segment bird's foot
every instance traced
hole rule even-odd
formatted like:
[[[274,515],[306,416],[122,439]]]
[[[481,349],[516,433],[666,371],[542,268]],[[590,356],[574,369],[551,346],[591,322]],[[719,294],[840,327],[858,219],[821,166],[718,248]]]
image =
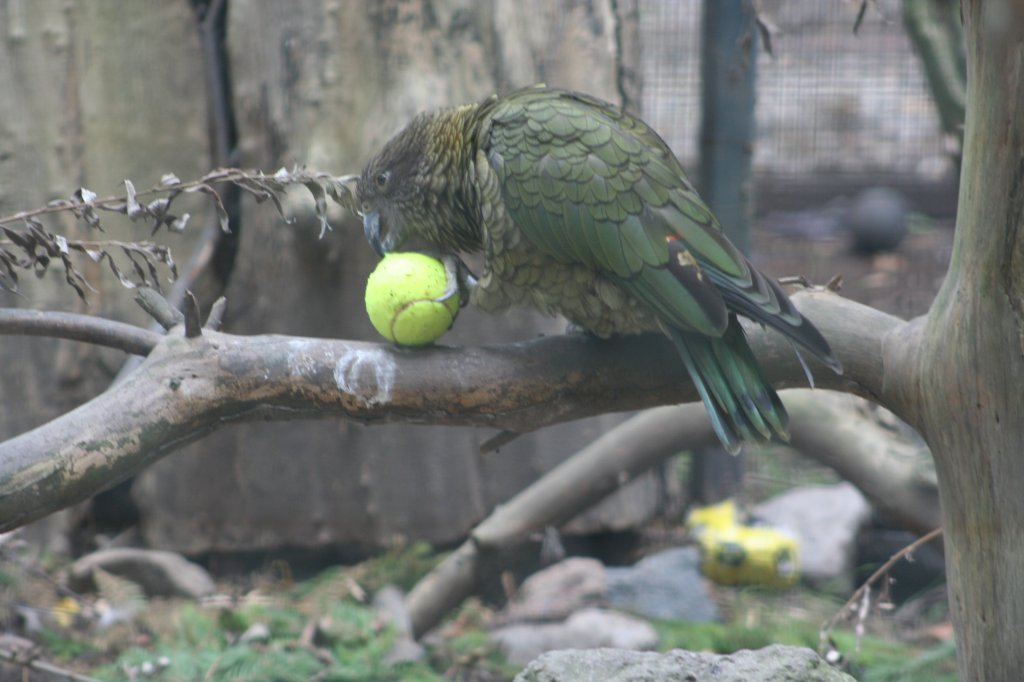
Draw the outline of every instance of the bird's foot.
[[[596,339],[600,340],[602,337],[583,327],[569,320],[566,325],[565,332],[566,335],[582,335],[592,339]]]
[[[445,255],[440,258],[445,267],[446,281],[446,287],[444,292],[433,300],[443,303],[458,293],[460,297],[460,305],[464,306],[468,303],[470,294],[477,285],[477,279],[463,262],[455,255]]]
[[[802,275],[788,276],[778,278],[778,283],[782,285],[798,285],[805,289],[817,289],[819,290],[823,288],[828,291],[837,292],[842,288],[843,278],[841,274],[837,274],[830,279],[825,285],[821,286],[814,285],[809,279]]]
[[[780,285],[798,285],[804,288],[811,288],[814,286],[807,277],[803,275],[792,275],[788,276],[779,277],[777,281],[778,281]]]

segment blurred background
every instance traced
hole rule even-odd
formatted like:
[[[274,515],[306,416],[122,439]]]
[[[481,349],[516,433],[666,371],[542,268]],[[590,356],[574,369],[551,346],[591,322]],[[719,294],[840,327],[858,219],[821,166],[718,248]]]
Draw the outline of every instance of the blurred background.
[[[357,172],[376,149],[420,110],[471,102],[537,82],[592,93],[646,119],[674,149],[729,233],[771,277],[802,276],[819,285],[842,276],[842,294],[906,319],[926,312],[947,268],[956,206],[964,85],[957,3],[934,0],[764,0],[760,2],[681,0],[378,0],[164,0],[154,4],[106,0],[7,0],[0,10],[0,215],[36,208],[86,187],[102,196],[122,194],[126,178],[142,190],[170,172],[187,181],[221,165],[273,171],[296,165],[337,175]],[[104,548],[143,547],[172,551],[200,562],[217,577],[283,565],[294,576],[426,542],[441,549],[453,547],[496,506],[630,415],[608,415],[527,433],[494,453],[480,455],[479,445],[495,434],[477,429],[331,421],[248,424],[221,429],[89,501],[44,520],[24,533],[39,555],[75,557]],[[230,187],[222,188],[232,232],[224,236],[207,202],[187,204],[193,218],[184,234],[155,236],[172,248],[183,274],[169,295],[193,289],[206,309],[221,294],[228,299],[224,330],[236,334],[280,334],[379,341],[363,310],[363,285],[376,260],[353,217],[332,206],[334,230],[321,239],[309,195],[298,191],[286,203],[294,224]],[[688,505],[734,499],[748,507],[803,485],[839,485],[841,477],[809,454],[772,446],[733,460],[712,452],[680,453],[561,528],[561,545],[615,563],[631,561],[645,545],[676,541]],[[36,427],[107,389],[138,364],[117,352],[68,341],[0,336],[0,440]],[[67,287],[57,267],[13,293],[0,290],[0,306],[84,312],[148,326],[128,292],[97,264],[81,267],[95,289],[84,304]],[[504,343],[564,332],[564,322],[521,311],[492,319],[467,308],[442,344],[457,345]],[[915,435],[884,412],[854,401],[841,408],[885,427],[931,484],[930,458]],[[909,538],[869,510],[857,512],[855,533],[876,524],[896,539],[862,541],[875,555],[847,562],[876,566]],[[62,216],[46,227],[71,239],[147,240],[136,225],[111,219],[100,237]],[[533,567],[541,563],[542,538],[533,538],[522,560]]]
[[[755,263],[773,276],[802,275],[819,284],[841,274],[844,294],[905,318],[925,313],[946,267],[956,204],[959,123],[944,122],[941,89],[963,89],[955,74],[931,78],[926,41],[915,48],[912,3],[872,2],[859,20],[860,2],[797,0],[758,3],[760,25],[725,43],[735,60],[712,77],[750,88],[745,139],[702,124],[737,112],[727,98],[708,108],[709,77],[702,77],[705,25],[700,0],[469,2],[449,0],[362,3],[181,0],[144,6],[109,2],[9,2],[0,13],[5,33],[0,78],[7,95],[0,104],[0,208],[5,214],[44,204],[83,185],[103,195],[118,193],[125,177],[146,188],[168,171],[187,179],[224,164],[272,170],[297,164],[337,174],[356,172],[375,149],[419,110],[471,101],[536,82],[586,91],[625,107],[649,121],[675,150],[707,197],[716,191],[702,170],[709,156],[740,149],[734,192],[712,200],[728,231],[747,246]],[[252,424],[224,429],[153,466],[148,472],[53,521],[78,552],[127,531],[130,540],[224,563],[275,552],[355,558],[415,539],[450,546],[497,504],[623,418],[612,415],[528,433],[493,455],[479,456],[477,446],[491,434],[469,429],[320,422]],[[184,271],[184,284],[199,292],[205,306],[222,293],[229,300],[225,330],[242,334],[275,333],[376,340],[362,310],[363,283],[375,260],[351,218],[338,211],[335,231],[318,241],[310,201],[297,193],[288,208],[300,219],[296,225],[226,188],[233,234],[219,235],[207,207],[197,202],[190,229],[181,237],[165,235]],[[2,338],[0,437],[9,437],[48,420],[104,389],[127,365],[119,354],[65,341]],[[617,533],[683,510],[689,491],[671,464],[633,483],[574,524],[577,533]],[[128,293],[97,268],[88,307],[69,295],[57,271],[25,286],[21,296],[1,291],[3,305],[76,310],[147,324]],[[492,320],[466,310],[444,344],[498,343],[563,331],[562,322],[520,312]],[[113,225],[109,238],[141,239],[133,225]],[[57,226],[73,237],[83,228],[66,222]],[[767,466],[752,452],[746,467]]]

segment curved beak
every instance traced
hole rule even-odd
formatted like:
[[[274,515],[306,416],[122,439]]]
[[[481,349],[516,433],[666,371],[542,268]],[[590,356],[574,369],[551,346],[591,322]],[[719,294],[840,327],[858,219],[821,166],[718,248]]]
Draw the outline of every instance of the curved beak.
[[[379,214],[376,209],[363,215],[363,219],[364,235],[379,256],[383,257],[385,254],[385,250],[381,240],[381,235]]]

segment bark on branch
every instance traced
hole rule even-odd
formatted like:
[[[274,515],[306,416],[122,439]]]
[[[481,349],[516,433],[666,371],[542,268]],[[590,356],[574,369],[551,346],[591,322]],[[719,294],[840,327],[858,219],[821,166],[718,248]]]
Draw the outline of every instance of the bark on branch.
[[[0,444],[0,531],[12,529],[85,498],[130,476],[154,460],[226,424],[267,419],[347,418],[368,423],[386,421],[487,426],[522,431],[592,415],[696,400],[695,392],[669,342],[657,335],[602,341],[574,335],[500,346],[464,348],[441,347],[412,351],[373,343],[274,336],[239,337],[210,331],[190,340],[177,332],[164,337],[139,369],[107,392],[49,423]],[[825,334],[847,370],[842,378],[819,366],[816,373],[817,386],[856,393],[874,399],[901,414],[901,386],[885,361],[893,340],[917,326],[828,293],[815,291],[796,294],[794,300]],[[802,369],[787,342],[777,334],[752,327],[751,344],[776,387],[806,386]],[[894,346],[905,351],[905,341]]]

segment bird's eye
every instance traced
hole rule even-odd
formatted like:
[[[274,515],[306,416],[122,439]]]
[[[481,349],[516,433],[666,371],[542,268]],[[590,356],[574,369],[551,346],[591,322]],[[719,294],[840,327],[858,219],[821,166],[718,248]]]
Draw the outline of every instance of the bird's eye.
[[[383,189],[387,184],[390,177],[390,171],[382,171],[375,176],[375,183],[378,188]]]

